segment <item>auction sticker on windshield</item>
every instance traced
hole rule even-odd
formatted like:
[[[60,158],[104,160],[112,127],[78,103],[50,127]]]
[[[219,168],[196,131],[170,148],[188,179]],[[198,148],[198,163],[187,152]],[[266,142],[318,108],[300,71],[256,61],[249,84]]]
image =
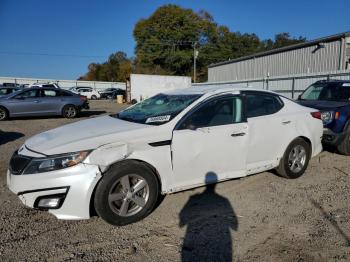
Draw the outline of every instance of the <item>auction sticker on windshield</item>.
[[[147,118],[146,122],[144,123],[160,122],[166,122],[170,120],[171,116],[172,115],[166,115],[162,116],[159,116]]]

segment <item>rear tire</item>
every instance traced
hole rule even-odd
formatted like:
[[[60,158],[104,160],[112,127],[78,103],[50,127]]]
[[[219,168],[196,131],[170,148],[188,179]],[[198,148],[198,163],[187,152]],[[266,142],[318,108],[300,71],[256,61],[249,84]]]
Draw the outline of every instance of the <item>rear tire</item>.
[[[345,139],[341,142],[342,143],[338,145],[337,148],[339,152],[340,153],[344,155],[350,155],[350,131],[349,130],[344,138]]]
[[[157,178],[151,169],[144,164],[134,161],[129,161],[113,166],[104,174],[95,191],[94,206],[97,213],[103,220],[112,225],[121,226],[136,222],[148,216],[153,210],[157,202],[160,190]]]
[[[293,141],[290,144],[287,148],[281,160],[279,165],[276,169],[277,173],[282,176],[286,178],[293,179],[297,178],[304,174],[309,162],[311,154],[311,149],[310,144],[305,141],[303,138],[298,138]]]
[[[0,107],[0,121],[3,121],[7,119],[9,115],[7,109],[3,107]]]
[[[97,100],[97,96],[96,95],[92,95],[91,98],[93,100]]]
[[[78,114],[78,109],[73,105],[67,105],[63,107],[62,112],[62,116],[66,118],[75,118]]]

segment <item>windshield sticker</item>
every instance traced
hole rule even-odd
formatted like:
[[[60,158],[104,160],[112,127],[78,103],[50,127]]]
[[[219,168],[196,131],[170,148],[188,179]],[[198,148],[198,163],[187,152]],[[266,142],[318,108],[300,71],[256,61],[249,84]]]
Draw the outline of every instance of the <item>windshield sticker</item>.
[[[343,86],[350,86],[350,83],[343,83]]]
[[[145,123],[160,122],[166,122],[170,120],[171,116],[172,115],[163,115],[165,116],[160,116],[152,117],[148,118]]]

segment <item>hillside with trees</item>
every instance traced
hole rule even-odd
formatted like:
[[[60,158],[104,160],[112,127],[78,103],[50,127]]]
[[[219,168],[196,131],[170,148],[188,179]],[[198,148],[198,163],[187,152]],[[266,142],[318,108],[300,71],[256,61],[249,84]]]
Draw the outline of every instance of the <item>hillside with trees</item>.
[[[93,63],[89,64],[87,73],[79,79],[89,80],[112,81],[124,81],[131,72],[136,73],[177,75],[183,75],[192,76],[193,72],[193,53],[194,47],[198,50],[197,67],[197,79],[200,81],[206,81],[207,77],[207,68],[210,64],[249,55],[254,53],[282,47],[306,41],[304,37],[293,38],[287,33],[276,34],[274,39],[261,40],[256,34],[252,34],[236,32],[231,32],[228,27],[217,24],[209,13],[205,11],[194,12],[192,9],[185,9],[175,5],[165,5],[157,9],[151,16],[146,19],[140,19],[136,24],[133,33],[136,44],[134,58],[128,58],[125,53],[119,51],[111,55],[105,63]]]

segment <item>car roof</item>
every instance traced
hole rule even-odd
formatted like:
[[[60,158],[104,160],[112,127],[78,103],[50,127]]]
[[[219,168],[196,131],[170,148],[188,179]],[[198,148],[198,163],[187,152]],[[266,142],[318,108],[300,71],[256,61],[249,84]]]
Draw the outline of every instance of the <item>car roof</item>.
[[[317,83],[350,83],[350,80],[333,79],[332,79],[328,80],[321,80],[314,82]]]
[[[24,90],[22,88],[14,87],[4,87],[0,86],[0,89],[12,89],[16,91]]]
[[[215,84],[212,85],[210,84],[207,85],[193,86],[189,88],[172,90],[167,92],[161,92],[167,94],[179,95],[202,94],[200,95],[207,94],[213,94],[231,92],[239,94],[242,91],[248,91],[263,92],[272,94],[276,94],[277,93],[267,90],[251,88],[243,86],[236,86],[234,87],[230,86],[226,86]]]
[[[32,90],[46,90],[59,91],[57,90],[62,91],[68,92],[74,94],[76,93],[74,93],[69,90],[59,88],[49,87],[39,87],[35,86],[30,88],[18,89],[21,90],[25,91]]]

